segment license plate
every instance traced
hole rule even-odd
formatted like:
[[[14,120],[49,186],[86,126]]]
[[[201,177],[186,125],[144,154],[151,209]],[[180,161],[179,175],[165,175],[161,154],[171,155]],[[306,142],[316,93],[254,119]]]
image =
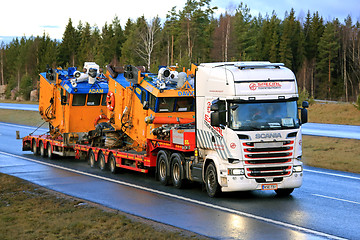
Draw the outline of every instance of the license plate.
[[[276,190],[278,187],[278,185],[276,184],[263,184],[261,187],[262,190]]]

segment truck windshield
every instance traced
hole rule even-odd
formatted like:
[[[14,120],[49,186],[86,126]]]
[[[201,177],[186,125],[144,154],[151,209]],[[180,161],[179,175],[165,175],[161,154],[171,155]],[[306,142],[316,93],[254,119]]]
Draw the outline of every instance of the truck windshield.
[[[270,102],[238,103],[230,103],[230,116],[229,125],[231,129],[235,130],[250,131],[261,130],[276,129],[280,129],[299,128],[299,123],[297,105],[296,101],[287,101],[282,102]]]

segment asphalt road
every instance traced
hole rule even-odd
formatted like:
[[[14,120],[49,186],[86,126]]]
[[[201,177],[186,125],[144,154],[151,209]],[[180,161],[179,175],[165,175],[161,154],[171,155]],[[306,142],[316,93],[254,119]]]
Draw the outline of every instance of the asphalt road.
[[[339,125],[333,124],[306,123],[302,127],[302,133],[305,135],[321,136],[330,137],[343,138],[360,139],[360,126]],[[22,104],[4,103],[0,103],[0,109],[26,110],[33,111],[38,111],[39,105],[33,104]]]
[[[90,168],[85,161],[76,161],[70,158],[54,160],[44,159],[31,153],[21,151],[21,140],[15,140],[15,131],[20,130],[23,137],[35,128],[9,124],[0,123],[0,172],[16,176],[57,191],[94,202],[132,214],[184,229],[206,236],[219,239],[359,239],[360,233],[359,225],[360,219],[360,175],[314,168],[306,167],[303,187],[295,190],[291,197],[283,198],[278,198],[273,191],[258,191],[239,193],[228,193],[217,199],[210,199],[200,185],[190,185],[185,189],[179,190],[169,186],[163,186],[154,180],[155,176],[126,171],[116,175]]]

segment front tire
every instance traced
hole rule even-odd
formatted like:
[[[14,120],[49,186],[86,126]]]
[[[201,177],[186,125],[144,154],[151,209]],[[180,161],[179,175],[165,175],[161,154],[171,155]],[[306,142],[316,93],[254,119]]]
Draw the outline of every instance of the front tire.
[[[213,162],[211,162],[207,167],[205,177],[205,184],[208,195],[213,198],[219,196],[221,192],[221,187],[218,183],[217,179],[217,175],[216,168]]]
[[[290,195],[294,190],[294,188],[290,188],[286,189],[286,188],[284,189],[279,189],[275,190],[275,191],[277,195],[277,196],[282,197],[286,197]]]

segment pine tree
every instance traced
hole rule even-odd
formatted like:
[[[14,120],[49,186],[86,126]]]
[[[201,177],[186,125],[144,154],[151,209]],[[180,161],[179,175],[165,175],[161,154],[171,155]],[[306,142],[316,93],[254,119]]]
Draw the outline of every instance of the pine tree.
[[[325,27],[323,35],[320,39],[319,44],[319,57],[320,61],[318,62],[317,69],[317,76],[320,80],[320,86],[324,91],[319,92],[320,96],[330,99],[332,98],[332,91],[331,91],[333,84],[333,77],[335,69],[335,62],[338,54],[339,44],[339,40],[336,31],[335,22],[328,22]]]

